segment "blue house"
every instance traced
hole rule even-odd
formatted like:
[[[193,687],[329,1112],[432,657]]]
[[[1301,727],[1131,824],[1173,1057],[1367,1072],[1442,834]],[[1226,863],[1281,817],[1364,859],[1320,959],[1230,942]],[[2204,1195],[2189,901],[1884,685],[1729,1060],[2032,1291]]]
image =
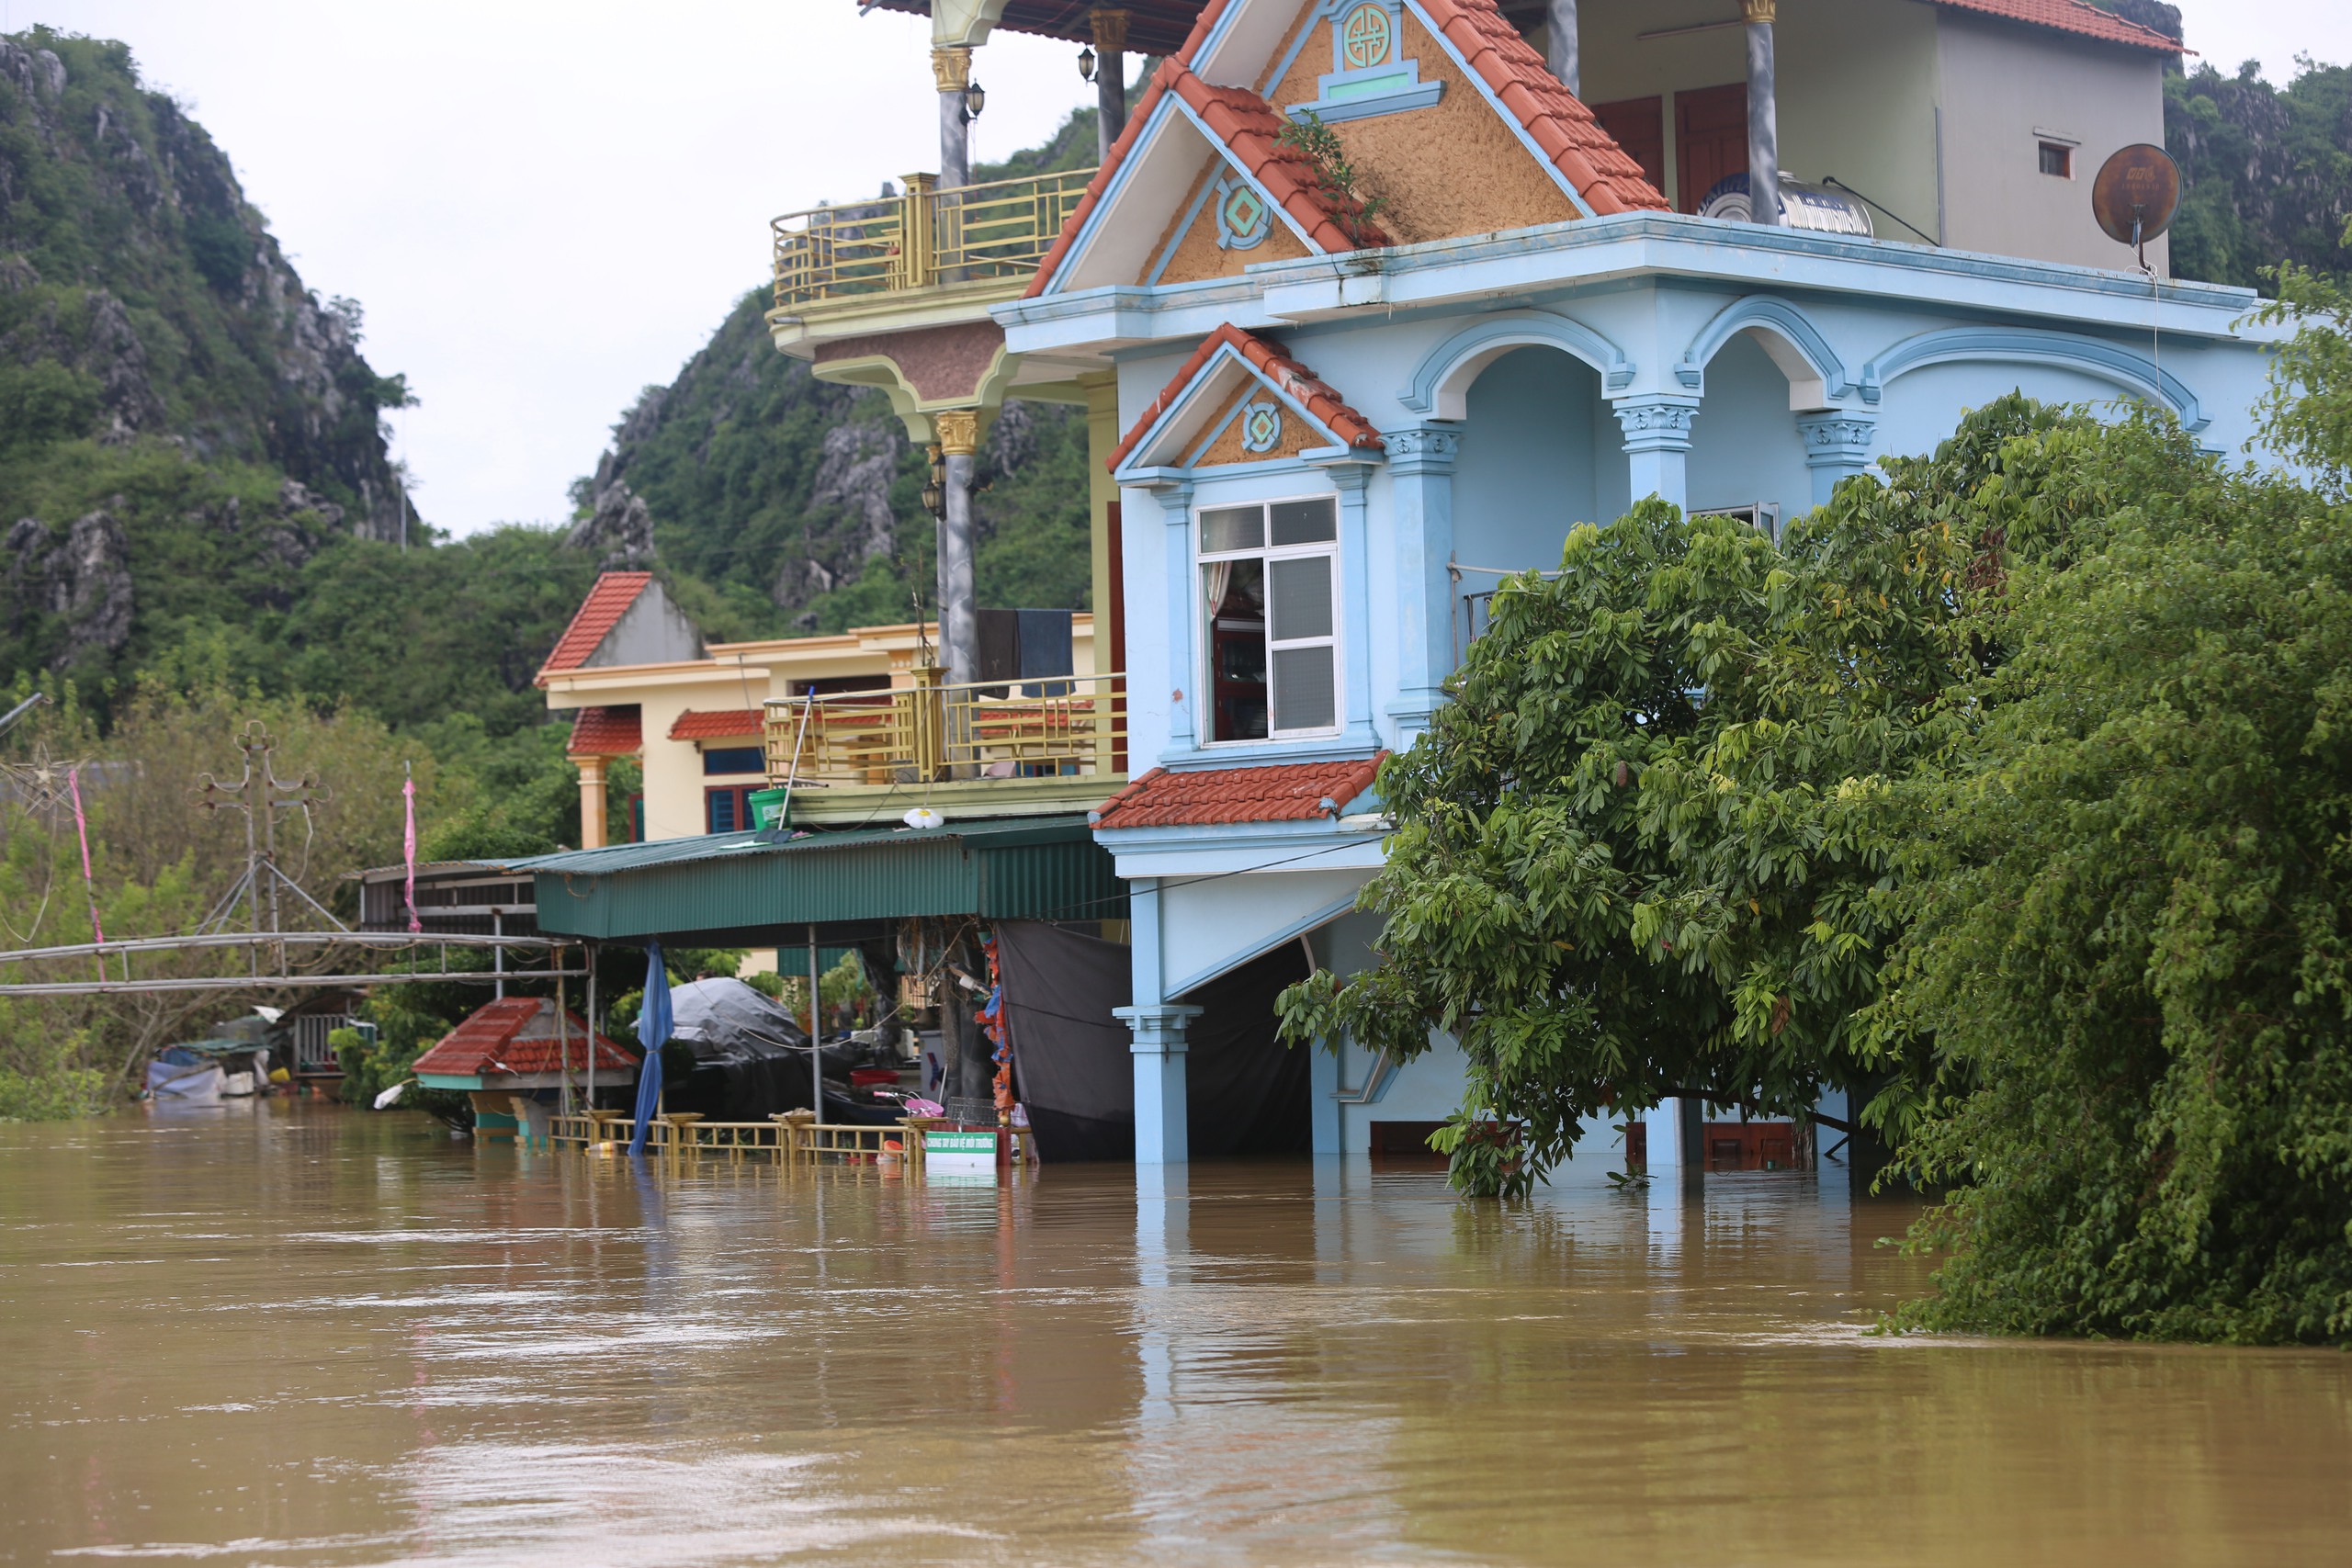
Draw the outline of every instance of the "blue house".
[[[1377,924],[1351,905],[1383,852],[1374,767],[1426,728],[1502,573],[1556,565],[1566,531],[1650,495],[1775,530],[1884,455],[1930,451],[1966,410],[2017,389],[2045,400],[2162,406],[2211,450],[2241,449],[2267,365],[2245,291],[2169,278],[2160,242],[2141,256],[2092,222],[2091,177],[2113,151],[2161,139],[2161,74],[2177,43],[2077,0],[1213,0],[1154,77],[1024,297],[992,310],[1025,366],[1115,380],[1120,441],[1113,456],[1133,781],[1097,812],[1096,833],[1131,890],[1138,1161],[1187,1159],[1187,1034],[1213,1025],[1272,1032],[1271,1018],[1218,1019],[1205,1002],[1236,976],[1363,967]],[[1317,1055],[1299,1139],[1319,1153],[1357,1152],[1446,1117],[1461,1098],[1463,1060],[1443,1047],[1402,1067],[1352,1047]],[[1327,156],[1281,140],[1302,121],[1329,130]]]

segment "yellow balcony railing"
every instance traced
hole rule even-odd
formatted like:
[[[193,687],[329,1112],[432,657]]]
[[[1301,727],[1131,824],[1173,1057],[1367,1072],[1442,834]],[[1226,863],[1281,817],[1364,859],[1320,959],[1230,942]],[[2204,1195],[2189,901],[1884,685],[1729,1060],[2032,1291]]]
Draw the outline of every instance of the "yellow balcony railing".
[[[1025,277],[1035,271],[1079,202],[1094,170],[1087,169],[938,190],[933,175],[908,175],[905,194],[782,216],[773,220],[776,307],[782,310],[837,298],[917,288],[938,283]]]
[[[1046,778],[1124,773],[1126,744],[1125,680],[1122,675],[1059,676],[987,683],[946,684],[934,669],[917,669],[911,687],[770,702],[764,710],[767,772],[774,784],[880,784],[967,779]]]

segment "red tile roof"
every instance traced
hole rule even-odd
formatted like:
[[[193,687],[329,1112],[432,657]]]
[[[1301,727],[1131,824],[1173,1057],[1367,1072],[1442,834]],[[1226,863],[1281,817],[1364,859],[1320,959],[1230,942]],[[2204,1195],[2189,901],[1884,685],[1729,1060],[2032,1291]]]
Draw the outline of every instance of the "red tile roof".
[[[754,737],[763,735],[764,715],[762,709],[686,711],[673,723],[668,737],[671,740],[697,740]]]
[[[1272,145],[1287,118],[1247,88],[1211,85],[1193,74],[1189,63],[1231,0],[1210,0],[1182,48],[1162,62],[1026,290],[1031,298],[1042,293],[1142,134],[1161,97],[1175,91],[1233,151],[1327,253],[1394,243],[1378,226],[1358,226],[1296,150]],[[1431,19],[1597,213],[1606,215],[1638,209],[1670,210],[1669,205],[1578,99],[1567,92],[1489,0],[1420,0]],[[2018,4],[2072,4],[2074,0],[2007,0]],[[1362,241],[1351,239],[1346,227],[1364,228]]]
[[[1935,4],[2034,26],[2043,27],[2106,41],[2172,54],[2187,52],[2180,42],[2166,35],[2082,0],[1931,0]]]
[[[569,756],[622,756],[637,754],[642,750],[641,709],[634,705],[605,707],[592,706],[576,710],[572,733],[566,749]]]
[[[1645,178],[1639,166],[1599,124],[1592,112],[1552,74],[1543,59],[1488,0],[1419,0],[1427,16],[1598,216],[1637,210],[1671,210],[1664,197]]]
[[[1106,460],[1106,468],[1114,472],[1161,416],[1179,399],[1221,347],[1228,345],[1352,447],[1382,449],[1385,443],[1374,426],[1303,365],[1284,355],[1276,344],[1226,322],[1204,339],[1141,414]]]
[[[1382,761],[1389,754],[1385,751],[1364,760],[1180,772],[1156,768],[1114,795],[1091,815],[1094,826],[1105,829],[1306,820],[1338,814],[1371,787]]]
[[[413,1072],[455,1077],[549,1074],[562,1071],[562,1049],[558,1038],[554,1004],[545,998],[510,998],[486,1002],[413,1063]],[[595,1066],[600,1072],[634,1069],[639,1057],[604,1035],[598,1035]],[[588,1064],[585,1021],[574,1011],[565,1013],[571,1070],[583,1073]]]
[[[590,658],[653,578],[650,572],[605,572],[600,576],[543,665],[537,679],[542,685],[548,675],[579,668]]]

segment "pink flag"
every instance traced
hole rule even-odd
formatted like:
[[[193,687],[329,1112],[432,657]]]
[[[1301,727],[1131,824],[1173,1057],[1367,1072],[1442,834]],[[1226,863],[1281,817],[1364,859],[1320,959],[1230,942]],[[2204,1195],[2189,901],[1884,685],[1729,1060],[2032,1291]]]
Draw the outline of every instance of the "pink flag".
[[[412,933],[422,933],[424,929],[413,902],[417,841],[414,806],[415,790],[412,777],[404,781],[403,789],[405,817],[404,851],[406,871],[405,899],[409,913],[409,928]]]
[[[84,807],[78,786],[78,766],[69,771],[69,787],[75,818],[84,874],[96,942],[103,944],[105,938],[96,906]]]

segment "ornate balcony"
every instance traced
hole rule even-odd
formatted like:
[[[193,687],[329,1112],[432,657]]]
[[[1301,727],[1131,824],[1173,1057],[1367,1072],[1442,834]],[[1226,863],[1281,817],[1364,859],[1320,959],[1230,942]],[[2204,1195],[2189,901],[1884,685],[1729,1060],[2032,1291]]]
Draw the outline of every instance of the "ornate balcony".
[[[1051,247],[1095,171],[1087,169],[938,190],[933,175],[910,175],[904,195],[779,216],[773,222],[776,310],[785,313],[838,299],[963,284],[1025,283]]]
[[[911,686],[768,703],[764,721],[768,776],[773,785],[795,785],[794,819],[817,822],[842,813],[870,816],[876,793],[924,785],[926,798],[1018,810],[1017,800],[1034,796],[1038,808],[1105,797],[1125,781],[1126,743],[1125,677],[1117,674],[1058,676],[967,684],[944,683],[936,668],[917,668]]]

